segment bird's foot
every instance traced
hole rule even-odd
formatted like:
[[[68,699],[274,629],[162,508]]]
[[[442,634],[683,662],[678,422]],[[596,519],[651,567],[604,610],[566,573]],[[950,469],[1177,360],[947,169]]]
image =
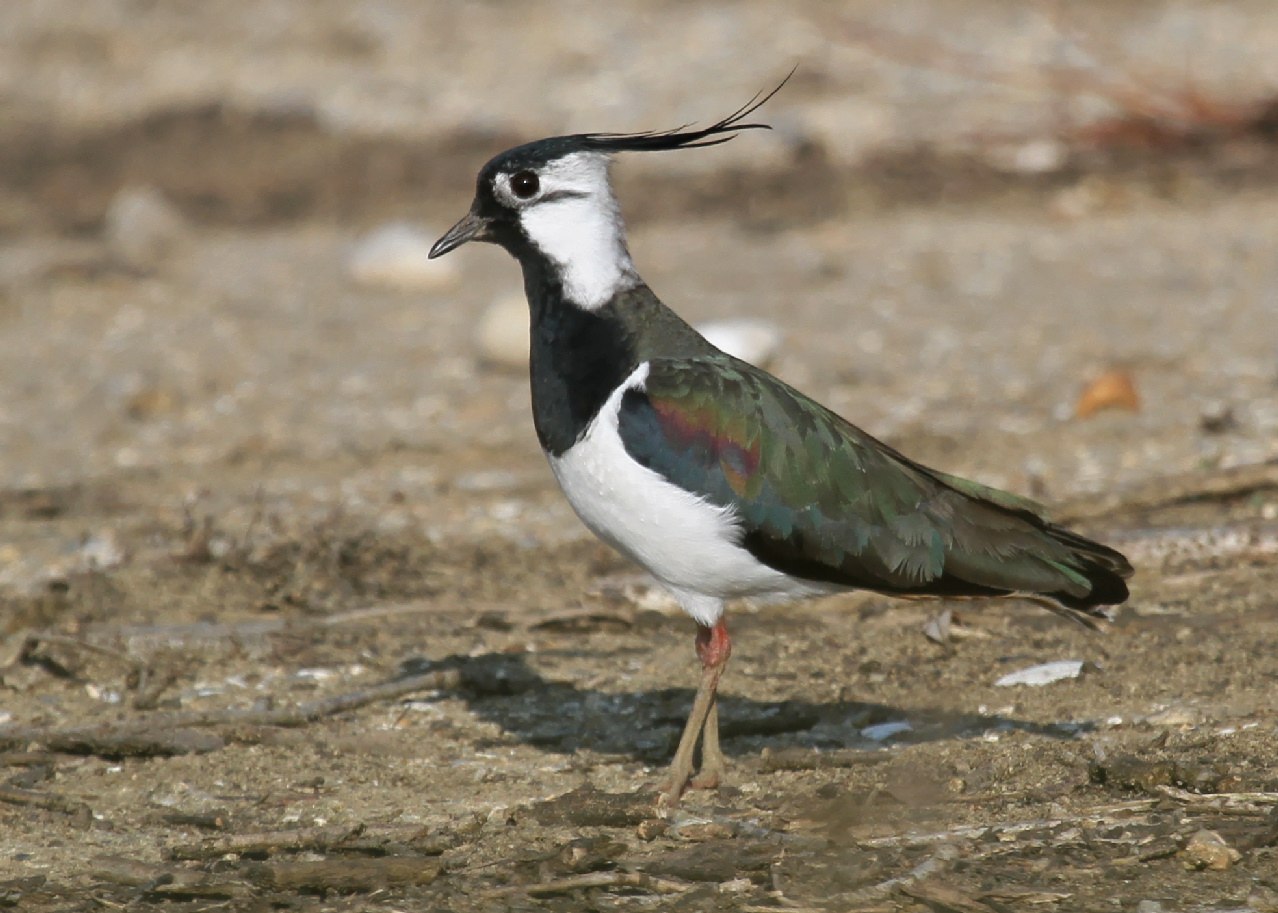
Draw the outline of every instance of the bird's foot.
[[[684,792],[692,784],[691,764],[680,764],[677,757],[676,762],[671,768],[667,776],[659,787],[657,806],[658,813],[663,816],[667,812],[677,808]]]
[[[682,792],[682,788],[676,789],[667,784],[662,786],[656,801],[656,813],[659,818],[668,818],[679,806]]]
[[[658,810],[671,810],[678,807],[683,794],[689,789],[702,790],[709,790],[718,788],[724,780],[726,772],[723,763],[704,765],[694,777],[689,770],[681,773],[673,770],[661,785],[658,800]]]
[[[722,767],[710,768],[703,767],[696,776],[692,777],[687,784],[687,788],[708,790],[718,788],[724,778],[724,771]]]

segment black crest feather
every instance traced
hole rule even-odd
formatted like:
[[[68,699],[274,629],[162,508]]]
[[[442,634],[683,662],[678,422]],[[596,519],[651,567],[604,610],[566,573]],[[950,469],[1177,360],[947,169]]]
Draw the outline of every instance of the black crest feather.
[[[797,64],[778,85],[765,93],[761,91],[734,112],[706,127],[698,129],[688,129],[692,124],[685,124],[669,130],[622,134],[611,133],[581,134],[574,137],[583,148],[606,153],[629,151],[656,151],[717,145],[733,139],[739,131],[754,129],[771,129],[770,125],[761,123],[743,123],[744,119],[764,105],[789,81],[797,69]]]

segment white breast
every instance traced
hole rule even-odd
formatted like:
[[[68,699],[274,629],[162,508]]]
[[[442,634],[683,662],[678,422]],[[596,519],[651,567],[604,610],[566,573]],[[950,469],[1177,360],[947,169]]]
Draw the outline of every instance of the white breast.
[[[630,388],[642,388],[649,368],[645,362],[611,395],[581,441],[560,456],[550,458],[551,469],[578,516],[598,536],[643,566],[672,592],[686,611],[702,624],[713,624],[721,614],[723,599],[744,596],[805,595],[826,590],[800,582],[761,563],[739,545],[742,533],[732,510],[715,505],[675,485],[631,459],[618,435],[618,411],[623,393]]]

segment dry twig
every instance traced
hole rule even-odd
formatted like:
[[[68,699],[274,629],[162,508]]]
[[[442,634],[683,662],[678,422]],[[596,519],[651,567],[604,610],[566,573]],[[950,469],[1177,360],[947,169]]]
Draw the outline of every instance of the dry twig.
[[[1207,141],[1253,136],[1272,139],[1278,131],[1278,99],[1271,93],[1240,101],[1214,97],[1164,71],[1138,75],[1125,61],[1126,55],[1106,46],[1102,38],[1060,15],[1052,17],[1054,27],[1068,47],[1087,61],[1080,65],[1057,61],[1030,68],[980,53],[964,51],[947,42],[875,26],[869,22],[833,15],[828,27],[850,41],[900,65],[955,74],[963,78],[1032,92],[1053,91],[1061,101],[1089,98],[1102,101],[1116,112],[1110,117],[1095,119],[1080,126],[1065,122],[1057,126],[1056,134],[1076,147],[1189,148]]]
[[[1164,800],[1160,798],[1132,800],[1096,808],[1089,813],[1071,817],[1037,819],[1029,821],[997,825],[963,825],[944,831],[925,833],[912,832],[889,836],[858,839],[857,844],[868,849],[919,847],[956,840],[972,840],[994,836],[1004,839],[1017,835],[1058,828],[1065,825],[1086,826],[1129,824],[1132,816],[1144,814]]]
[[[383,850],[387,845],[404,846],[423,856],[439,855],[457,842],[449,835],[428,832],[421,828],[369,827],[360,825],[355,827],[319,827],[290,830],[240,834],[194,843],[176,845],[167,850],[168,857],[175,860],[203,860],[220,858],[229,855],[267,856],[280,853],[308,851],[315,852]]]
[[[334,715],[420,691],[458,687],[464,679],[458,669],[445,669],[402,678],[371,687],[281,708],[259,709],[225,709],[209,711],[156,714],[141,719],[59,729],[29,726],[0,726],[0,749],[15,749],[35,742],[52,750],[109,757],[188,754],[217,750],[226,743],[221,736],[194,730],[216,727],[298,727]]]
[[[430,885],[444,870],[442,863],[417,857],[385,856],[373,858],[358,857],[315,860],[284,860],[247,866],[243,872],[253,882],[277,891],[314,891],[367,892],[395,887]]]
[[[566,893],[578,890],[597,888],[627,888],[668,895],[682,893],[688,889],[689,885],[669,879],[661,878],[637,872],[598,872],[552,880],[529,886],[524,890],[535,897]]]
[[[241,880],[211,875],[179,867],[158,865],[119,856],[100,856],[93,860],[91,874],[98,882],[140,888],[142,893],[170,897],[239,898],[251,895],[252,888]]]
[[[759,768],[763,772],[825,770],[842,769],[880,764],[892,758],[892,753],[877,749],[841,749],[821,750],[791,747],[773,751],[766,749],[759,761]]]
[[[1278,792],[1197,793],[1167,785],[1154,786],[1155,791],[1185,805],[1195,807],[1195,810],[1211,811],[1218,814],[1265,815],[1278,805]]]
[[[43,809],[68,815],[76,827],[87,828],[92,822],[93,818],[91,808],[85,803],[54,794],[5,785],[0,787],[0,802]]]
[[[958,849],[952,844],[946,844],[938,847],[934,853],[903,875],[894,877],[856,892],[855,897],[859,900],[869,900],[885,896],[895,891],[903,891],[918,882],[935,875],[947,868],[958,857]]]
[[[1232,501],[1256,494],[1278,492],[1278,462],[1267,462],[1218,470],[1197,471],[1162,477],[1100,494],[1082,496],[1065,501],[1053,510],[1053,518],[1060,522],[1071,523],[1086,520],[1142,513],[1191,503]]]

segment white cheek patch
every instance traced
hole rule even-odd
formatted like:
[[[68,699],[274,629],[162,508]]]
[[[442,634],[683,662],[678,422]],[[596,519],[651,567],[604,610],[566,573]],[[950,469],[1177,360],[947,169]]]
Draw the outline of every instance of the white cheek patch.
[[[521,224],[530,241],[559,266],[566,296],[578,306],[592,310],[607,302],[618,292],[634,286],[638,281],[625,241],[624,225],[609,183],[607,156],[596,153],[575,153],[541,169],[541,199],[524,204],[520,214]]]
[[[635,281],[634,267],[626,249],[620,226],[601,211],[597,199],[566,197],[529,208],[523,215],[523,226],[531,241],[547,256],[559,266],[566,296],[577,305],[592,310],[607,302],[618,292],[633,285]]]

